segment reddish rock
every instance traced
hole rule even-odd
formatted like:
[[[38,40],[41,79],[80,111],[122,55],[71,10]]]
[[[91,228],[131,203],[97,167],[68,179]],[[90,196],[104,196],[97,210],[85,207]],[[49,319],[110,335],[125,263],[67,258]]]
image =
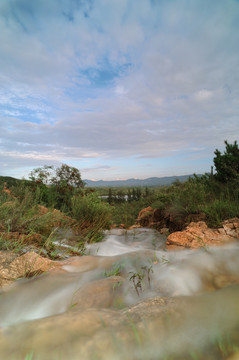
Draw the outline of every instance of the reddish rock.
[[[133,225],[129,227],[128,226],[128,230],[131,230],[138,229],[142,226],[138,225]]]
[[[239,238],[239,218],[232,218],[234,219],[230,219],[223,222],[223,228],[227,235],[229,235],[236,238]]]
[[[224,223],[225,228],[215,229],[208,228],[208,227],[204,221],[196,222],[198,223],[192,222],[187,226],[186,230],[182,231],[175,232],[169,235],[167,239],[167,249],[177,249],[188,248],[195,249],[207,246],[218,246],[226,244],[235,241],[235,237],[239,237],[236,229],[237,223],[235,219],[231,219]],[[233,224],[233,228],[231,228],[231,224]],[[230,234],[236,235],[238,236],[233,236]]]
[[[32,251],[20,256],[15,257],[8,252],[1,252],[0,263],[0,284],[1,286],[9,284],[15,280],[20,278],[36,276],[41,274],[50,270],[57,269],[60,271],[61,264],[60,262],[49,260]],[[12,261],[8,261],[9,258]]]
[[[168,227],[167,224],[167,216],[164,211],[163,211],[159,209],[155,209],[150,206],[148,207],[143,209],[139,212],[138,217],[136,221],[136,225],[138,226],[145,227],[149,227],[157,229]]]
[[[148,207],[143,209],[139,212],[138,217],[136,221],[136,223],[142,226],[148,226],[153,222],[153,218],[154,210],[151,206]]]

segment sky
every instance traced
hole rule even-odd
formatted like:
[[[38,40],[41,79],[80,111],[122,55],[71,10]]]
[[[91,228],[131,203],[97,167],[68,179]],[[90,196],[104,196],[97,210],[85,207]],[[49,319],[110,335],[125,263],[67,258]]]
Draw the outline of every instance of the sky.
[[[27,178],[32,169],[47,165],[59,166],[63,163],[79,168],[83,179],[106,180],[171,176],[210,172],[215,149],[225,151],[224,139],[231,143],[239,139],[239,0],[29,0],[0,0],[0,175]]]

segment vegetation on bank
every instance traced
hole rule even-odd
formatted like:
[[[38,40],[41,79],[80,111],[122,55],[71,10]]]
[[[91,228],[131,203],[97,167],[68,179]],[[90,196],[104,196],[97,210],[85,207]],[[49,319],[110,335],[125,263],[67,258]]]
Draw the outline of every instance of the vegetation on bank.
[[[158,210],[159,218],[158,226],[167,226],[171,230],[181,230],[187,222],[202,218],[212,227],[220,226],[221,222],[226,219],[239,216],[239,149],[236,141],[232,144],[225,142],[226,147],[224,153],[216,150],[214,159],[215,173],[206,174],[200,177],[195,175],[183,183],[176,181],[173,185],[156,188],[104,189],[85,189],[79,170],[64,164],[59,169],[49,165],[36,169],[30,174],[30,180],[18,180],[8,177],[2,177],[0,185],[0,247],[4,249],[11,249],[16,242],[19,246],[19,237],[22,243],[31,242],[34,236],[40,246],[49,247],[49,238],[53,238],[54,233],[56,228],[71,228],[78,237],[79,243],[100,241],[102,230],[109,228],[113,224],[117,226],[123,224],[126,228],[134,224],[137,218],[139,211],[146,207],[150,206]]]

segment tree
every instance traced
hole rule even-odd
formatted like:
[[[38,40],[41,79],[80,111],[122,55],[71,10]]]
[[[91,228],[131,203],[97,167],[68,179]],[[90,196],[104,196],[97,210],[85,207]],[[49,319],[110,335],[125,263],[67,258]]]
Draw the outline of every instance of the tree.
[[[29,178],[33,181],[37,183],[41,183],[47,185],[55,185],[60,187],[64,187],[66,186],[70,188],[72,187],[79,188],[84,188],[84,183],[81,178],[80,172],[77,168],[71,167],[63,163],[60,168],[55,168],[52,166],[45,165],[42,167],[34,169],[30,174]]]
[[[213,160],[216,171],[215,178],[219,181],[224,183],[229,181],[234,180],[239,178],[239,150],[238,145],[236,140],[233,144],[229,144],[226,140],[225,142],[226,148],[223,154],[217,149],[214,151],[215,156]]]
[[[29,175],[30,180],[31,180],[37,184],[43,184],[45,185],[50,184],[51,180],[51,176],[53,176],[53,171],[54,167],[52,166],[44,165],[43,167],[35,168]]]
[[[71,167],[63,163],[58,169],[53,166],[46,165],[42,167],[34,169],[30,174],[29,178],[32,180],[36,187],[37,192],[40,194],[39,197],[40,202],[43,201],[47,205],[53,206],[59,209],[69,208],[70,204],[70,199],[72,195],[80,189],[84,187],[84,183],[81,178],[81,174],[77,168]]]
[[[51,180],[52,183],[59,187],[67,187],[71,190],[73,187],[78,188],[83,188],[84,186],[84,182],[82,181],[80,173],[78,169],[74,167],[71,167],[65,164],[61,164],[63,165],[59,168],[56,168],[55,172],[55,176],[52,177]]]

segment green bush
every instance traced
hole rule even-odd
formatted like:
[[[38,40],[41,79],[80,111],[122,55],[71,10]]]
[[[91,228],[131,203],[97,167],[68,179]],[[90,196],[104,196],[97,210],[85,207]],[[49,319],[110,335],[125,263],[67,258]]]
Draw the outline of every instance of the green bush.
[[[88,242],[93,242],[101,240],[101,236],[102,230],[109,228],[111,223],[111,209],[110,205],[102,201],[95,193],[91,193],[84,196],[78,195],[73,196],[71,200],[71,213],[72,217],[78,221],[80,227],[85,234],[86,238]]]
[[[207,217],[207,221],[208,225],[212,227],[216,227],[220,226],[223,220],[235,217],[239,217],[239,203],[237,202],[233,202],[229,199],[215,199],[213,202],[206,204],[201,208],[203,213],[205,213]]]
[[[179,230],[183,227],[187,220],[189,215],[195,214],[200,214],[204,213],[206,216],[206,220],[209,226],[220,226],[223,220],[234,217],[239,216],[239,181],[236,179],[223,183],[219,181],[213,176],[206,174],[200,177],[196,176],[189,178],[185,183],[175,183],[168,187],[159,188],[155,202],[152,203],[152,207],[160,209],[164,214],[168,218],[177,225]]]

